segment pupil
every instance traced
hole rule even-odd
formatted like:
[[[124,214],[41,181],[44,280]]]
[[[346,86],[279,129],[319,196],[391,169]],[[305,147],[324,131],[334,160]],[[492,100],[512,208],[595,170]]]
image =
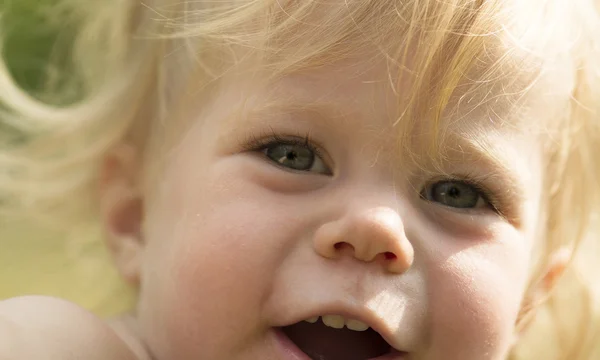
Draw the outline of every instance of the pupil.
[[[297,157],[297,153],[294,151],[289,151],[287,155],[286,156],[288,160],[295,160]]]
[[[453,187],[449,189],[448,193],[450,197],[456,198],[460,196],[460,191],[457,187]]]

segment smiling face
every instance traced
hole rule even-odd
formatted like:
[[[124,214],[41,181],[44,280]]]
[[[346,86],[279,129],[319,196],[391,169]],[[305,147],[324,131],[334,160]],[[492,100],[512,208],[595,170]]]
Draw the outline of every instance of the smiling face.
[[[169,119],[171,127],[156,126],[146,146],[139,181],[131,152],[123,151],[112,158],[121,166],[106,166],[102,200],[111,248],[124,275],[140,283],[136,320],[142,340],[155,359],[296,359],[301,360],[504,359],[515,338],[515,327],[533,265],[534,250],[543,237],[545,138],[538,129],[548,129],[549,119],[560,111],[562,95],[541,75],[530,88],[531,75],[542,74],[497,39],[489,42],[471,64],[446,64],[452,49],[444,49],[429,65],[430,73],[418,70],[426,54],[398,65],[372,48],[345,52],[322,46],[340,58],[330,62],[314,57],[315,68],[287,62],[286,52],[308,54],[316,37],[306,36],[307,52],[295,43],[265,56],[239,56],[239,61],[197,98],[179,106]],[[435,111],[448,83],[454,89],[439,117]],[[287,73],[272,71],[269,55],[292,70]],[[446,81],[434,92],[428,80]],[[355,43],[339,35],[339,44]],[[466,52],[455,57],[465,59],[474,54]],[[462,81],[450,81],[459,73],[464,75]]]
[[[214,100],[200,109],[190,106],[180,116],[194,119],[190,127],[168,154],[145,211],[141,256],[141,289],[137,313],[142,338],[156,359],[306,359],[304,353],[322,355],[324,359],[367,359],[392,351],[393,359],[502,359],[512,342],[514,326],[526,285],[536,227],[542,178],[539,143],[505,107],[500,122],[475,112],[446,117],[436,127],[447,130],[438,150],[445,155],[435,162],[419,161],[430,143],[424,130],[436,128],[426,119],[419,119],[409,134],[399,134],[396,114],[403,112],[389,83],[387,66],[373,66],[372,56],[362,61],[283,78],[274,82],[238,75],[221,81]],[[369,326],[375,331],[332,330],[322,323],[338,328],[343,321],[356,330]],[[385,339],[382,348],[367,350],[363,342],[378,343],[368,336]],[[400,137],[413,138],[411,152],[398,148]],[[323,316],[313,326],[302,320]]]

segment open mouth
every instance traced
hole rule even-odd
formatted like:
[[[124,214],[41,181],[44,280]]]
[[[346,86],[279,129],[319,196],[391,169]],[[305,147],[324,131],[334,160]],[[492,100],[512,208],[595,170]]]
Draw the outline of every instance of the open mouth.
[[[334,314],[310,319],[282,328],[283,333],[304,353],[314,360],[354,360],[385,359],[400,358],[403,353],[396,350],[387,343],[380,334],[363,323],[355,320],[350,320]]]

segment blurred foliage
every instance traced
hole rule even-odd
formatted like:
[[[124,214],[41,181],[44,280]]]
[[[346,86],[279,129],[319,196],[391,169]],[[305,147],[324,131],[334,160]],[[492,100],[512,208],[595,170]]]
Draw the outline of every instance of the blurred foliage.
[[[56,6],[56,0],[0,0],[1,28],[3,40],[2,49],[2,55],[16,82],[25,90],[33,96],[50,103],[73,101],[77,93],[73,89],[73,70],[71,60],[71,47],[75,32],[75,24],[70,20],[75,18],[69,15],[66,10]]]

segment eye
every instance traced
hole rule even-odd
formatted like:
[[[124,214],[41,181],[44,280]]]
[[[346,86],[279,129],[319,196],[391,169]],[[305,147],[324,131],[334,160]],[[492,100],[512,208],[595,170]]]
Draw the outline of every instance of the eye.
[[[263,154],[270,160],[274,162],[278,165],[295,171],[312,172],[331,176],[331,172],[322,159],[317,149],[307,141],[296,139],[290,140],[275,140],[263,146],[262,149]]]
[[[490,206],[483,192],[475,186],[464,181],[452,180],[445,180],[433,184],[427,187],[422,195],[425,199],[451,208],[468,209],[473,209],[482,208]]]

